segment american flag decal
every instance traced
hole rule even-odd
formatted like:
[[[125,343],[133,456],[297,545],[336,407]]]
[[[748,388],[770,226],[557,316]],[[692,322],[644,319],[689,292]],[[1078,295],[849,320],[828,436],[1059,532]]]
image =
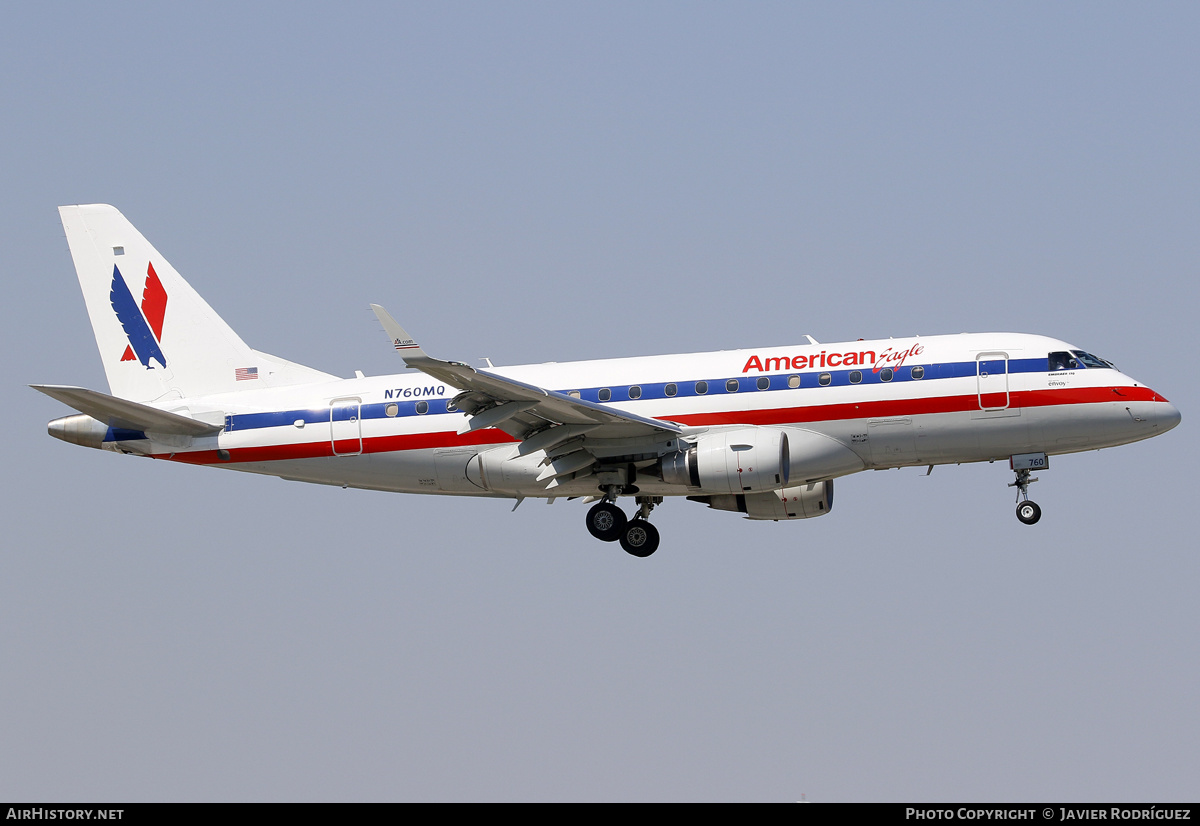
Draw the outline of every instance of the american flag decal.
[[[258,367],[248,367],[244,368],[235,368],[235,380],[239,381],[246,380],[254,380],[258,379]]]

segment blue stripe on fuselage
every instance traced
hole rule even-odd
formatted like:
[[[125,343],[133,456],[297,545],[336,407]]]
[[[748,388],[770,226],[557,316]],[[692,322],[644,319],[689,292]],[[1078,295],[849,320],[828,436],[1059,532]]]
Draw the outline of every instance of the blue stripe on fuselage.
[[[852,386],[850,373],[861,372],[860,386],[974,377],[978,371],[977,361],[911,365],[894,368],[892,382],[883,382],[880,374],[869,367],[863,368],[750,375],[707,380],[708,393],[697,393],[696,385],[700,380],[586,388],[563,390],[558,392],[578,392],[582,399],[603,404],[616,402],[643,401],[777,391],[781,390]],[[227,417],[227,431],[239,431],[292,425],[300,419],[306,425],[330,422],[330,407],[275,412],[236,414]],[[360,419],[374,419],[459,414],[459,410],[446,411],[449,399],[433,398],[408,401],[394,400],[360,405]],[[1046,357],[1007,360],[1008,373],[1049,373]],[[634,401],[629,398],[629,388],[641,387],[642,396]],[[607,402],[599,402],[600,389],[609,389],[613,395]],[[924,368],[924,378],[913,379],[911,370],[916,367]],[[788,387],[789,376],[800,376],[799,388]],[[676,384],[677,394],[668,397],[666,390],[667,384]],[[770,386],[760,390],[757,385],[758,378],[767,378]],[[423,402],[428,405],[428,413],[418,414],[415,407]],[[738,380],[737,391],[727,391],[727,381]],[[394,417],[388,417],[386,409],[395,404],[398,410]],[[830,374],[830,384],[819,384],[819,376]]]

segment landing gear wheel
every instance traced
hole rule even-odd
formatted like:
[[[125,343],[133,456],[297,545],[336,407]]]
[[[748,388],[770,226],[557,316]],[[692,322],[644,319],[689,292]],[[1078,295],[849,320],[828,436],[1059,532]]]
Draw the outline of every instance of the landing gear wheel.
[[[1018,505],[1016,509],[1017,518],[1024,524],[1031,525],[1039,521],[1041,514],[1041,508],[1033,501],[1026,500]]]
[[[620,544],[625,551],[634,556],[644,558],[649,556],[657,550],[660,538],[657,529],[648,521],[636,518],[628,522],[620,538]]]
[[[617,541],[623,537],[628,520],[624,512],[614,504],[607,502],[601,502],[590,509],[586,518],[587,529],[593,537],[606,542]]]

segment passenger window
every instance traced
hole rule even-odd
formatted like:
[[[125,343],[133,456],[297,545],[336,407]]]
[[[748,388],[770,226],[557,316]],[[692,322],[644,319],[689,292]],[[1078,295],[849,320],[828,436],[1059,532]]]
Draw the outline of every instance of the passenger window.
[[[389,417],[394,417],[398,415],[399,408],[397,404],[393,403],[389,404],[385,407],[385,414]]]
[[[792,375],[788,377],[788,387],[794,389],[800,387],[801,380],[799,375]]]
[[[893,377],[893,368],[883,368],[880,372],[880,378],[882,382],[890,382]]]
[[[708,391],[708,383],[705,381],[700,381],[695,383],[695,392],[699,395],[705,395]]]
[[[664,391],[666,396],[671,397],[675,396],[678,390],[677,385],[673,383],[669,383],[665,385]]]
[[[923,378],[924,374],[924,366],[915,366],[911,368],[911,378],[915,380],[919,380]]]
[[[456,412],[458,409],[453,399],[446,401],[446,412]]]
[[[416,413],[423,415],[427,413],[429,408],[428,402],[424,401],[421,401],[416,403]]]
[[[757,388],[761,391],[769,389],[770,385],[770,379],[765,377],[760,377],[757,381]]]
[[[821,386],[828,386],[831,382],[831,374],[827,372],[825,373],[820,373],[818,381]]]
[[[611,388],[601,388],[598,393],[598,400],[601,402],[608,402],[611,398]]]
[[[851,384],[856,384],[860,383],[862,379],[862,375],[861,371],[854,370],[850,372],[849,376],[849,380]]]
[[[726,388],[727,392],[733,393],[737,392],[739,388],[739,384],[738,380],[734,379],[729,379],[726,384]]]
[[[578,399],[582,397],[579,390],[572,390],[567,393],[569,397]]]
[[[641,398],[642,394],[642,390],[640,386],[631,386],[629,390],[629,398],[632,400],[636,400]]]

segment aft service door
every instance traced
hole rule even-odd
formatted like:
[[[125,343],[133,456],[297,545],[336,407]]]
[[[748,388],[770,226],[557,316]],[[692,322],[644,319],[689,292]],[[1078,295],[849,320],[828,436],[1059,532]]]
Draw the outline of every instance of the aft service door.
[[[988,411],[1003,410],[1009,408],[1008,355],[1002,352],[979,353],[977,360],[978,401],[980,409]]]
[[[356,455],[362,452],[360,413],[361,402],[359,398],[334,400],[330,404],[331,443],[334,455]]]

